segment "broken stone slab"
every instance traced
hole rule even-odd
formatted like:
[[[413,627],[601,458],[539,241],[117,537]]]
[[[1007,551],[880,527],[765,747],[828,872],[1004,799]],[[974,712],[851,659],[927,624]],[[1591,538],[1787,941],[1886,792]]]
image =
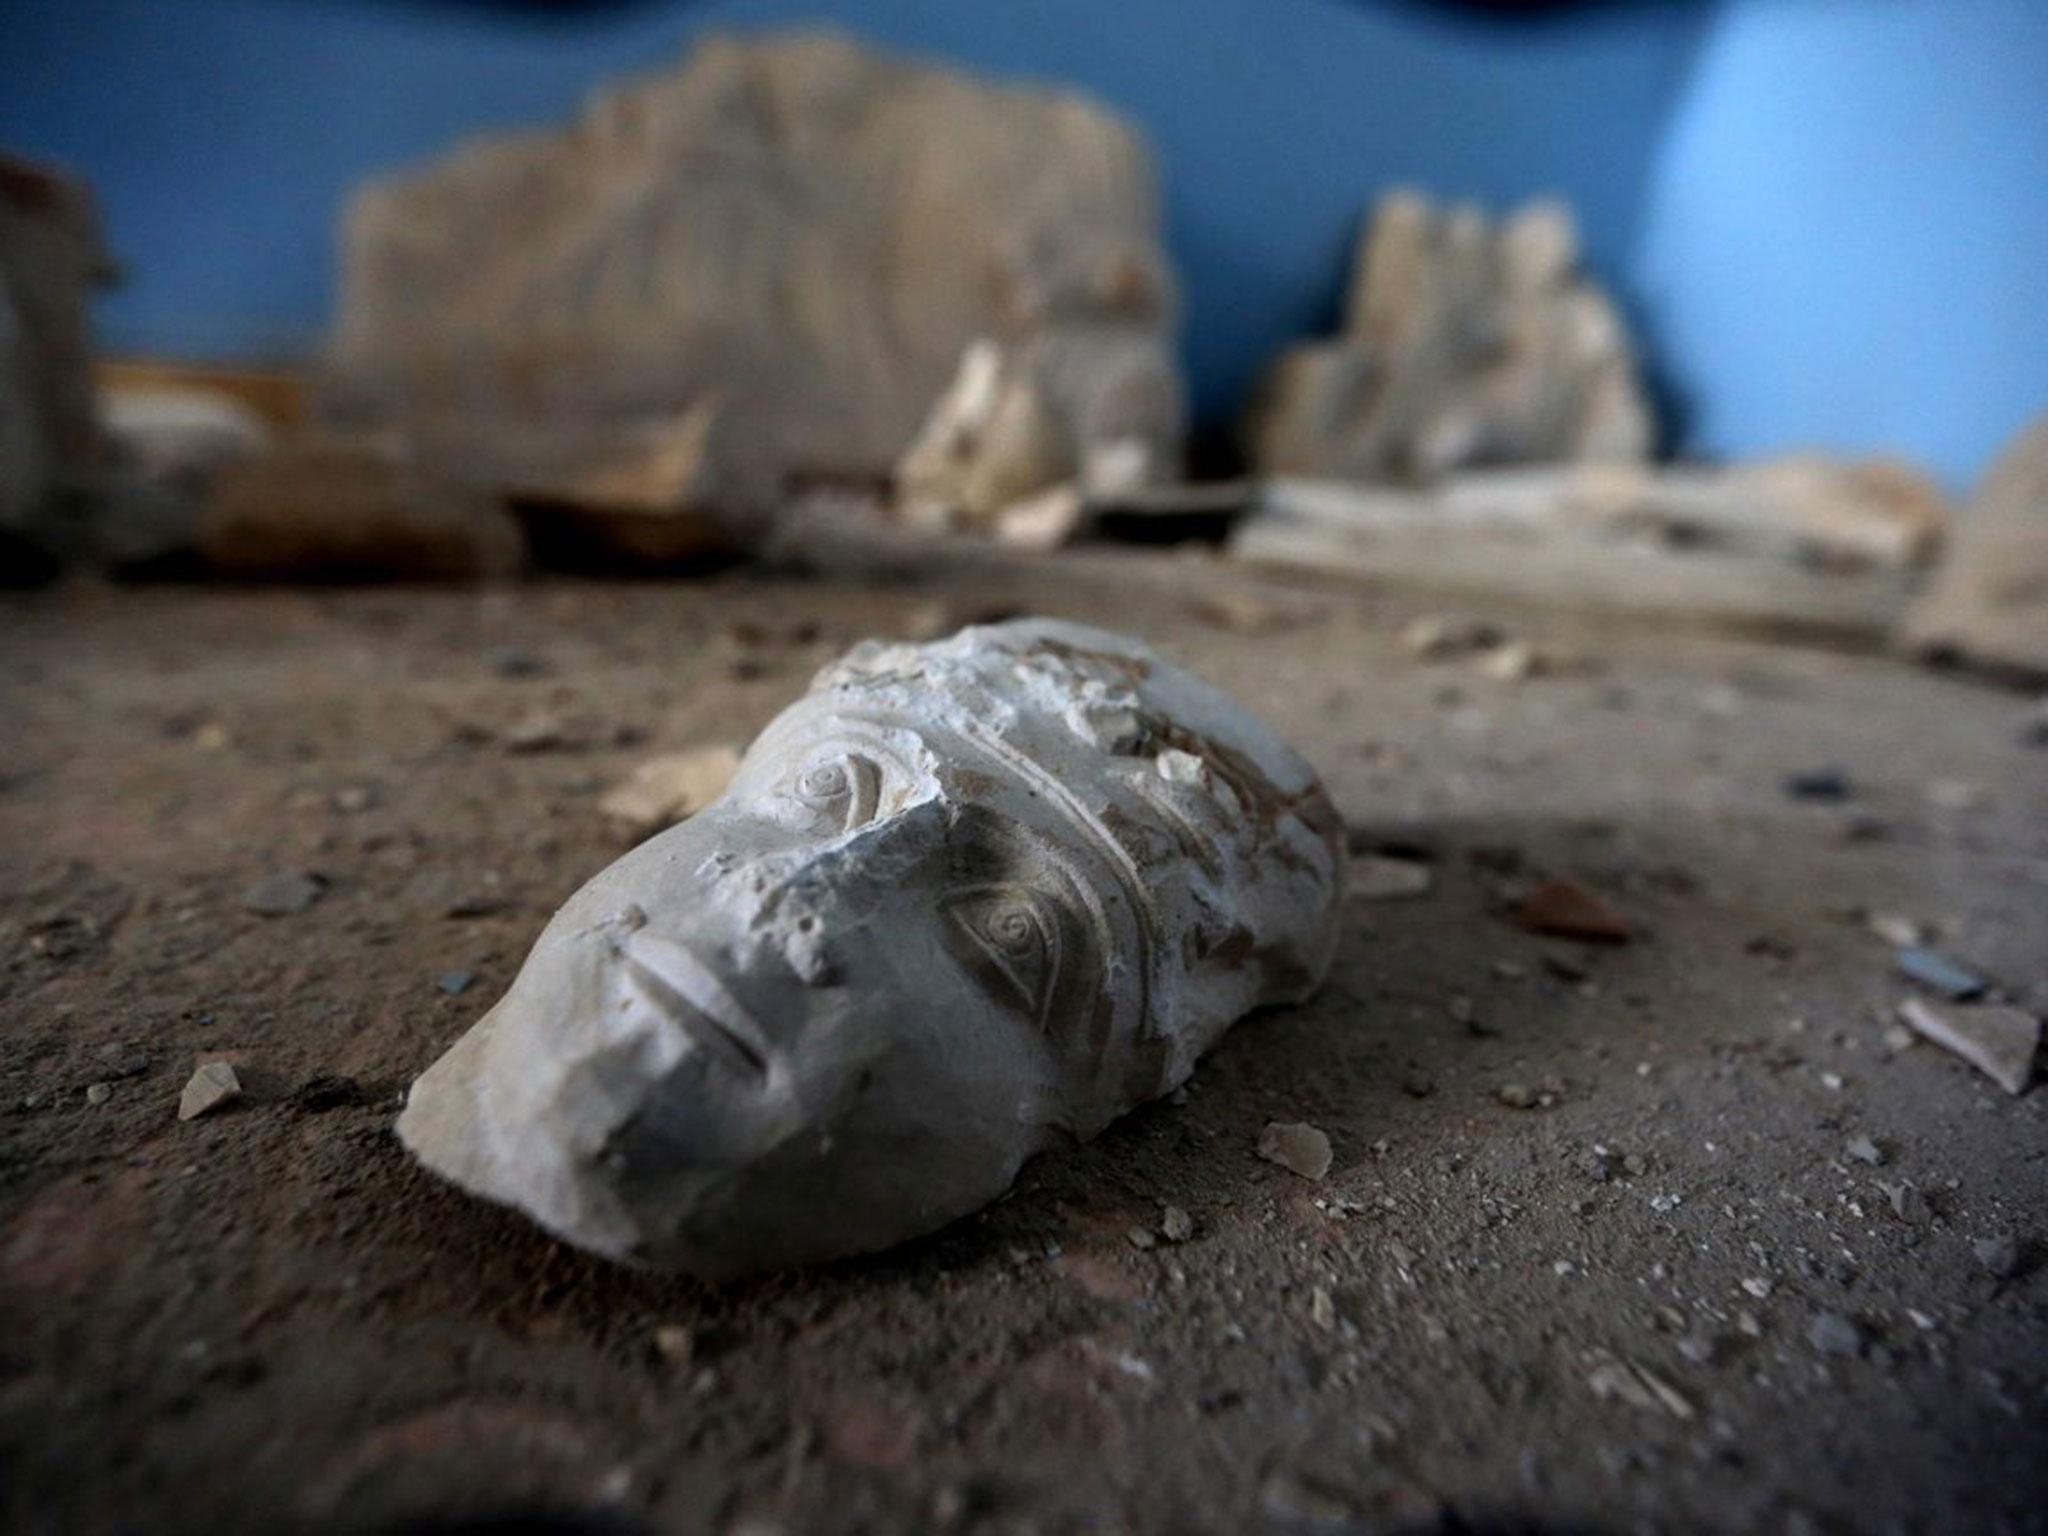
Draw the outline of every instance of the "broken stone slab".
[[[510,465],[508,453],[482,464],[460,456],[442,467],[456,480],[498,479],[506,482],[506,500],[524,524],[538,559],[545,564],[574,569],[613,563],[636,567],[658,567],[734,553],[752,544],[773,513],[778,487],[776,473],[751,437],[717,399],[705,397],[673,419],[590,439],[582,466],[567,447],[544,452],[529,475]]]
[[[1327,479],[1275,478],[1262,484],[1257,508],[1233,529],[1227,551],[1247,562],[1454,593],[1490,595],[1582,611],[1659,615],[1702,624],[1833,635],[1884,643],[1908,605],[1911,572],[1858,557],[1808,559],[1787,554],[1798,542],[1667,537],[1630,511],[1644,504],[1630,488],[1655,483],[1624,467],[1463,476],[1431,491],[1360,485]],[[1604,484],[1623,488],[1595,495],[1585,489]]]
[[[572,125],[471,141],[432,164],[361,187],[345,218],[341,306],[325,377],[325,409],[341,425],[401,428],[433,463],[438,442],[466,443],[470,474],[496,485],[491,459],[502,456],[524,481],[559,479],[536,459],[544,452],[581,464],[591,436],[678,415],[715,396],[755,441],[779,483],[884,479],[978,337],[1035,357],[1040,378],[1124,346],[1164,348],[1177,305],[1149,154],[1137,133],[1102,106],[1075,93],[1008,85],[870,50],[830,30],[707,37],[679,65],[602,88]],[[1100,440],[1084,407],[1073,424],[1078,441]],[[1112,386],[1077,376],[1080,403]]]
[[[1035,619],[978,627],[930,644],[866,642],[835,663],[751,745],[723,798],[601,871],[554,916],[505,997],[414,1084],[397,1131],[425,1165],[472,1192],[519,1208],[568,1241],[618,1259],[720,1277],[872,1250],[938,1227],[998,1197],[1030,1155],[1095,1134],[1134,1105],[1173,1092],[1234,1021],[1252,1008],[1306,998],[1326,974],[1338,931],[1343,829],[1311,768],[1239,705],[1126,637],[1078,625]]]
[[[73,556],[84,533],[62,503],[87,497],[99,488],[101,445],[94,395],[89,306],[92,291],[111,276],[112,264],[103,243],[95,199],[87,185],[50,166],[0,151],[0,535],[51,558]]]
[[[1916,1033],[1971,1063],[2012,1095],[2023,1094],[2031,1084],[2042,1032],[2042,1021],[2015,1008],[1992,1005],[1939,1009],[1919,998],[1907,997],[1898,1004],[1898,1017]]]
[[[1654,422],[1627,331],[1615,306],[1580,270],[1576,228],[1566,207],[1551,201],[1532,202],[1497,225],[1471,205],[1443,208],[1405,189],[1380,200],[1360,241],[1340,335],[1284,354],[1265,383],[1250,430],[1254,462],[1267,474],[1327,476],[1373,482],[1423,483],[1476,464],[1643,460],[1653,446]]]
[[[1184,413],[1183,390],[1164,335],[1150,325],[1095,326],[1039,337],[1013,350],[982,339],[969,347],[954,378],[895,467],[896,497],[904,519],[916,526],[998,529],[1023,505],[1068,486],[1078,507],[1131,498],[1178,474]]]
[[[1955,526],[1947,554],[1926,594],[1914,605],[1905,625],[1906,644],[1920,654],[1941,659],[1958,659],[2037,680],[2048,677],[2048,413],[2021,431],[1994,463]]]
[[[502,577],[516,573],[526,558],[523,535],[505,512],[488,498],[421,472],[403,454],[378,443],[308,437],[283,444],[274,452],[224,465],[216,476],[196,536],[200,554],[212,568],[247,577],[385,577],[459,579]]]
[[[200,1064],[181,1093],[178,1110],[179,1121],[190,1121],[230,1105],[243,1097],[244,1089],[235,1067],[226,1061],[215,1061]]]
[[[100,389],[99,406],[107,459],[102,495],[92,514],[88,555],[115,568],[133,569],[191,554],[216,475],[225,465],[262,456],[276,444],[275,428],[256,408],[226,390],[188,383],[116,381]]]

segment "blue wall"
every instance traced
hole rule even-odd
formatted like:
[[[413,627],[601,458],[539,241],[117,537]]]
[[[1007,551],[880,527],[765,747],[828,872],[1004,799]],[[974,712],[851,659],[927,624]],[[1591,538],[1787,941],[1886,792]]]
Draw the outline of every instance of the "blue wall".
[[[1704,452],[1753,452],[1801,446],[1898,451],[1930,463],[1961,489],[2024,422],[2048,409],[2048,4],[2037,0],[1886,0],[1873,4],[1739,0],[1728,5],[1700,54],[1660,158],[1633,278],[1671,384],[1686,408],[1688,445]]]
[[[663,0],[535,11],[445,0],[0,0],[0,142],[69,162],[96,181],[132,280],[102,311],[111,347],[202,356],[299,355],[314,346],[329,313],[335,214],[355,180],[433,153],[463,132],[559,120],[605,75],[665,63],[704,28],[782,26],[824,17],[877,43],[1089,88],[1143,125],[1158,153],[1187,297],[1186,349],[1201,411],[1228,414],[1263,361],[1286,339],[1328,326],[1359,213],[1391,181],[1501,205],[1543,190],[1563,193],[1579,209],[1592,262],[1637,314],[1687,411],[1688,444],[1730,452],[1801,441],[1902,448],[1962,480],[2026,410],[2048,405],[2048,306],[2043,300],[2048,5],[2031,0],[1721,0],[1616,0],[1526,19],[1401,0]]]

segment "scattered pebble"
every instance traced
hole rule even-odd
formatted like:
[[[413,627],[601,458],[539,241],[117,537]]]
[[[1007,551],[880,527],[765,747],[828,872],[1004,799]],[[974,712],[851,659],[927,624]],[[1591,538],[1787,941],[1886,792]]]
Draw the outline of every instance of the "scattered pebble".
[[[1873,934],[1896,948],[1911,948],[1925,944],[1931,934],[1927,925],[1906,915],[1895,913],[1874,912],[1866,915],[1865,924]]]
[[[1845,1147],[1846,1155],[1852,1159],[1873,1166],[1881,1166],[1887,1161],[1885,1152],[1874,1140],[1867,1136],[1860,1136],[1850,1140]]]
[[[545,661],[534,653],[517,647],[503,647],[492,651],[489,658],[490,666],[497,675],[507,678],[526,678],[542,675],[547,669]]]
[[[113,1092],[111,1084],[103,1081],[90,1084],[84,1092],[87,1103],[94,1106],[104,1105],[111,1099]]]
[[[692,1330],[684,1324],[662,1324],[655,1327],[652,1334],[652,1343],[656,1355],[670,1365],[680,1368],[689,1364],[694,1354],[695,1338]]]
[[[1316,1287],[1311,1290],[1310,1313],[1312,1322],[1318,1327],[1325,1330],[1333,1330],[1337,1327],[1338,1315],[1333,1295],[1326,1287]]]
[[[1767,1299],[1772,1293],[1773,1288],[1771,1280],[1764,1277],[1747,1277],[1740,1282],[1743,1291],[1756,1299]]]
[[[475,977],[473,972],[468,970],[453,970],[440,974],[436,983],[440,991],[451,996],[458,996],[467,991],[474,981]]]
[[[1989,987],[1986,981],[1938,952],[1919,945],[1908,945],[1897,950],[1896,961],[1901,974],[1939,994],[1951,1002],[1967,1002],[1981,996]]]
[[[1419,659],[1436,660],[1492,649],[1503,644],[1506,638],[1497,627],[1483,621],[1465,618],[1430,615],[1414,620],[1402,630],[1399,643],[1402,649]]]
[[[2041,1020],[2014,1008],[1982,1006],[1942,1011],[1916,997],[1907,997],[1898,1004],[1899,1018],[1919,1035],[1963,1058],[1995,1081],[2010,1094],[2024,1094],[2032,1079],[2042,1031]]]
[[[2021,1250],[2016,1237],[2008,1233],[1977,1240],[1972,1244],[1972,1252],[1977,1262],[1984,1270],[2000,1280],[2009,1280],[2017,1277],[2021,1270]]]
[[[290,870],[272,874],[247,889],[242,897],[244,908],[260,915],[277,916],[300,914],[310,909],[326,892],[328,883],[324,876],[312,871]]]
[[[243,1096],[243,1088],[235,1068],[226,1061],[203,1063],[197,1068],[181,1093],[178,1109],[178,1119],[187,1121],[203,1116],[234,1102]]]
[[[1261,1133],[1256,1150],[1260,1158],[1279,1165],[1310,1181],[1322,1180],[1334,1160],[1331,1145],[1326,1134],[1315,1126],[1302,1122],[1269,1122]]]
[[[1518,926],[1531,933],[1602,943],[1625,943],[1632,935],[1631,925],[1600,896],[1571,880],[1546,881],[1525,895],[1514,909],[1513,917]]]
[[[1140,1250],[1152,1250],[1158,1245],[1158,1235],[1151,1229],[1142,1225],[1133,1225],[1128,1230],[1126,1236],[1131,1245]]]
[[[1600,1357],[1586,1380],[1589,1387],[1600,1400],[1617,1400],[1640,1409],[1666,1412],[1681,1420],[1692,1420],[1696,1411],[1689,1400],[1673,1386],[1645,1367],[1610,1356]]]
[[[713,802],[724,792],[738,768],[740,753],[727,743],[649,758],[638,765],[628,778],[606,793],[599,802],[602,812],[638,836],[649,834],[688,817]]]
[[[1169,1243],[1182,1243],[1191,1239],[1196,1229],[1194,1218],[1184,1209],[1174,1204],[1167,1204],[1162,1207],[1159,1234]]]
[[[1347,867],[1346,894],[1355,899],[1370,902],[1409,899],[1425,895],[1433,885],[1433,873],[1427,865],[1409,860],[1377,856],[1353,859]]]
[[[1520,1083],[1510,1083],[1497,1086],[1494,1097],[1504,1106],[1517,1109],[1532,1109],[1538,1106],[1539,1096],[1536,1090]]]
[[[1836,767],[1822,767],[1790,774],[1783,783],[1787,795],[1798,800],[1837,802],[1848,799],[1853,791],[1847,773]]]
[[[1809,1327],[1808,1335],[1810,1343],[1821,1353],[1849,1357],[1860,1357],[1868,1346],[1864,1329],[1853,1319],[1838,1312],[1824,1311],[1815,1315]]]

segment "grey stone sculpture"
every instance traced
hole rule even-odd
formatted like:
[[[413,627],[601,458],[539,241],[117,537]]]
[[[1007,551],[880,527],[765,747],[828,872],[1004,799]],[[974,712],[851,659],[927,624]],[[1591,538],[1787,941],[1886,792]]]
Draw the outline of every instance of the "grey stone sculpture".
[[[1338,819],[1311,768],[1232,700],[1125,637],[1063,622],[1028,620],[971,629],[927,646],[866,642],[827,669],[752,745],[724,797],[601,871],[555,914],[507,995],[415,1083],[397,1130],[424,1164],[470,1191],[521,1208],[558,1236],[610,1257],[718,1278],[871,1250],[935,1229],[997,1197],[1036,1151],[1091,1137],[1133,1106],[1170,1091],[1248,1009],[1305,998],[1322,980],[1334,945],[1342,862]]]

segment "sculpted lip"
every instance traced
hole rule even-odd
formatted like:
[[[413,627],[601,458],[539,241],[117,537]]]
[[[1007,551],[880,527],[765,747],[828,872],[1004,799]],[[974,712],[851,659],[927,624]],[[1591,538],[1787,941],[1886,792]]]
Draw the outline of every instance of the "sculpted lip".
[[[737,1075],[758,1085],[768,1076],[769,1050],[762,1030],[708,965],[683,945],[637,935],[627,944],[624,961],[627,974],[640,997],[700,1048]]]

